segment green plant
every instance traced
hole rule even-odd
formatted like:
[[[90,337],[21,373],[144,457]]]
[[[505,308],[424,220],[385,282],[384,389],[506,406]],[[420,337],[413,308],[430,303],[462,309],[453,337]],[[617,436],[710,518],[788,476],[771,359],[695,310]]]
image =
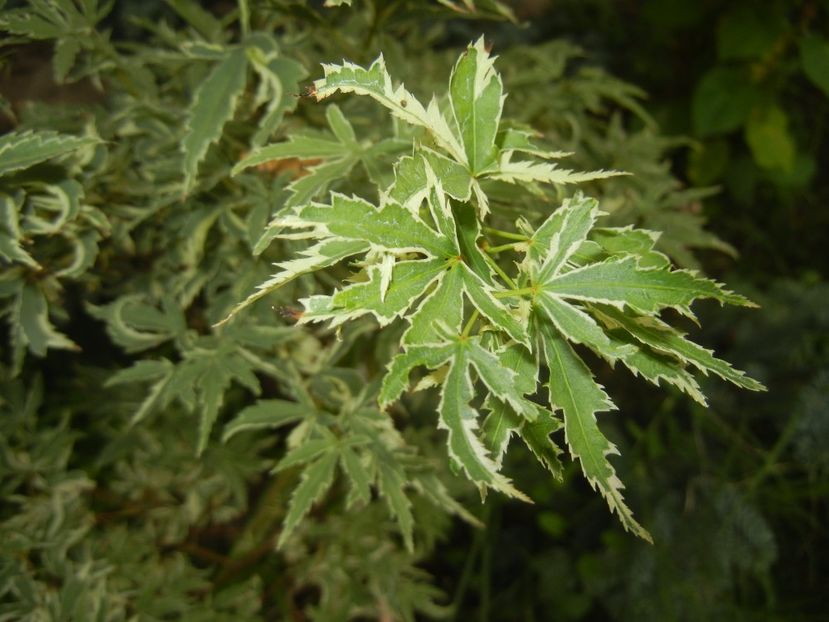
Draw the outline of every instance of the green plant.
[[[616,449],[597,429],[595,414],[615,407],[569,343],[582,344],[611,363],[619,362],[651,382],[672,384],[706,403],[686,365],[754,390],[763,388],[659,320],[659,313],[668,307],[693,318],[689,304],[698,297],[747,306],[748,301],[688,271],[671,270],[668,258],[653,249],[658,234],[633,228],[594,228],[600,211],[597,202],[577,193],[536,227],[523,220],[515,232],[484,227],[492,207],[485,188],[490,180],[515,185],[514,193],[539,191],[537,183],[562,185],[611,176],[616,172],[576,173],[546,161],[567,155],[535,146],[527,130],[500,127],[504,96],[501,79],[481,39],[460,57],[449,80],[448,99],[451,115],[444,116],[436,98],[426,108],[402,85],[394,87],[381,56],[367,69],[351,64],[325,65],[325,77],[313,83],[317,100],[339,92],[370,96],[391,111],[394,116],[427,132],[412,154],[397,160],[395,180],[376,207],[360,198],[334,194],[330,204],[286,205],[269,227],[300,231],[281,235],[319,240],[265,283],[229,316],[302,274],[322,269],[354,256],[366,256],[352,283],[332,294],[304,298],[299,323],[328,321],[333,327],[369,313],[383,326],[400,317],[409,323],[401,339],[404,350],[392,360],[379,393],[380,404],[387,407],[405,391],[411,371],[420,366],[434,371],[421,386],[440,386],[439,427],[447,431],[451,462],[479,486],[525,498],[497,469],[512,434],[518,434],[555,476],[560,476],[559,450],[549,436],[563,426],[571,454],[578,459],[590,484],[601,492],[627,529],[649,539],[621,498],[622,485],[606,457]],[[292,504],[300,516],[329,487],[342,440],[321,438]],[[297,138],[286,146],[266,147],[250,155],[236,170],[288,155],[323,155]],[[487,390],[484,407],[490,414],[483,426],[487,448],[476,433],[480,415],[470,404],[475,395],[471,370]],[[548,408],[526,398],[536,393],[540,363],[548,367]],[[356,141],[342,115],[328,116],[333,130],[342,141]],[[493,256],[517,253],[521,259],[512,277]],[[497,247],[488,237],[514,240]],[[294,450],[309,462],[305,445]]]
[[[648,537],[621,498],[621,482],[607,458],[616,448],[599,430],[595,415],[614,407],[585,362],[593,355],[705,402],[692,371],[711,373],[750,390],[762,387],[672,328],[699,297],[745,306],[748,301],[692,271],[672,268],[669,256],[690,265],[696,247],[726,248],[684,209],[698,196],[681,188],[663,162],[667,144],[638,105],[637,91],[597,70],[564,71],[575,52],[561,44],[558,69],[509,61],[503,74],[516,85],[510,100],[482,38],[455,62],[446,94],[424,106],[417,95],[393,83],[379,49],[401,75],[423,70],[423,91],[452,65],[435,41],[454,42],[439,25],[424,41],[418,16],[503,17],[505,7],[495,2],[376,2],[363,7],[318,8],[295,2],[247,2],[214,11],[185,0],[152,7],[159,19],[133,19],[141,36],[118,41],[102,23],[109,7],[92,1],[44,0],[0,12],[0,27],[11,34],[8,67],[13,77],[32,40],[55,42],[51,67],[58,82],[86,84],[89,107],[10,101],[15,129],[0,138],[0,198],[2,210],[0,295],[9,329],[9,367],[3,369],[3,488],[11,503],[0,514],[8,561],[0,569],[0,612],[8,619],[66,617],[89,610],[102,619],[226,616],[237,620],[299,613],[321,620],[445,615],[439,592],[422,569],[453,516],[480,526],[465,480],[523,499],[504,462],[510,437],[519,437],[556,479],[564,473],[556,434],[629,531]],[[297,96],[320,63],[346,54],[364,64],[327,65],[311,91],[319,101],[340,92],[368,95],[383,106],[352,97],[323,108]],[[638,179],[612,170],[615,153],[635,146]],[[577,153],[579,166],[603,170],[581,173],[557,165],[567,153],[545,146],[546,141]],[[438,387],[438,393],[401,397],[415,368],[425,369],[417,388]],[[527,90],[525,117],[507,123],[501,112]],[[536,107],[544,92],[556,96],[567,122]],[[646,227],[660,220],[684,223],[662,239]],[[626,128],[620,114],[639,113],[645,129]],[[566,190],[581,182],[601,200]]]

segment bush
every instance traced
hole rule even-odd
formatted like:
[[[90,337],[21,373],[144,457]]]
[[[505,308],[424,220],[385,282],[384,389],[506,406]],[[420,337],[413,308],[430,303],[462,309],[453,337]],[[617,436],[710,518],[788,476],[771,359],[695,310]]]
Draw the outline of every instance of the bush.
[[[27,61],[52,47],[50,96],[2,102],[12,129],[0,138],[1,297],[8,328],[2,395],[3,558],[0,603],[3,619],[272,619],[411,619],[459,613],[465,589],[462,576],[452,603],[425,570],[457,519],[480,527],[479,493],[490,521],[499,495],[551,505],[550,478],[569,481],[575,469],[562,463],[563,448],[630,533],[650,539],[625,502],[611,456],[618,451],[597,425],[596,414],[616,408],[604,388],[627,369],[679,399],[682,392],[707,405],[695,373],[714,375],[752,391],[764,387],[683,335],[697,298],[748,306],[749,300],[696,273],[700,248],[732,254],[734,249],[705,230],[698,202],[712,190],[686,187],[672,175],[666,153],[683,142],[660,136],[637,89],[580,60],[583,52],[567,42],[507,46],[497,62],[483,38],[466,37],[478,19],[514,19],[501,2],[376,2],[354,7],[272,1],[205,7],[187,0],[133,7],[55,0],[0,12],[0,25],[9,35],[5,72],[11,84],[23,79]],[[724,543],[751,531],[748,547],[722,561],[724,585],[733,567],[762,578],[775,555],[773,538],[760,517],[733,491],[712,490],[706,525],[737,516],[721,529]],[[555,534],[571,519],[541,508],[538,525]],[[420,393],[403,396],[416,369]],[[585,613],[586,602],[575,602],[572,617]],[[549,471],[529,470],[529,455]]]

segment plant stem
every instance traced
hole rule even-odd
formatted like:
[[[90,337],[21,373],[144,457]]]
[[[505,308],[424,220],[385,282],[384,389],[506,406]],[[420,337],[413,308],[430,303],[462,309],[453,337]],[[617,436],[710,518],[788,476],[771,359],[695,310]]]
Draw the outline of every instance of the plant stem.
[[[499,299],[503,298],[520,297],[529,294],[533,294],[537,291],[535,287],[524,287],[526,288],[515,289],[503,291],[494,292],[493,296]]]
[[[515,240],[523,242],[527,242],[529,239],[525,235],[509,232],[503,231],[495,228],[485,227],[483,232],[493,235],[501,237],[507,239]]]
[[[478,309],[474,310],[467,323],[464,328],[460,338],[464,339],[468,337],[475,323],[480,316]]]
[[[496,254],[506,250],[514,249],[518,245],[525,242],[512,242],[506,244],[490,247],[485,249],[487,253]]]
[[[241,28],[242,37],[247,37],[250,30],[250,11],[247,0],[239,0],[238,4],[239,6],[239,20]]]
[[[504,281],[507,285],[513,289],[516,289],[517,287],[515,283],[503,270],[492,257],[485,253],[483,255],[485,259],[489,264]]]

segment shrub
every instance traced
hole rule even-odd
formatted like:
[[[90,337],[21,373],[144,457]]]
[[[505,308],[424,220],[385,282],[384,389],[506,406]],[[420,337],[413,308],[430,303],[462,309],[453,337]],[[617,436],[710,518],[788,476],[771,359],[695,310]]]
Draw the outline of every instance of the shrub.
[[[650,540],[622,498],[622,484],[608,458],[618,450],[598,427],[595,414],[615,409],[591,368],[616,364],[653,383],[706,403],[694,373],[712,374],[752,391],[763,386],[685,337],[681,327],[699,297],[746,306],[750,301],[692,270],[695,248],[732,249],[705,230],[692,206],[709,191],[681,187],[663,158],[671,146],[638,103],[640,92],[592,67],[572,65],[579,50],[563,43],[507,49],[497,63],[482,37],[458,53],[445,17],[513,18],[501,2],[379,2],[353,8],[273,1],[207,9],[189,0],[172,0],[126,22],[94,1],[54,0],[0,12],[0,27],[10,34],[7,72],[19,81],[24,57],[53,45],[51,68],[58,85],[80,85],[86,104],[4,101],[13,129],[0,138],[2,297],[9,348],[3,375],[2,483],[9,503],[3,511],[2,614],[5,619],[133,618],[245,619],[302,612],[312,619],[439,617],[446,603],[421,566],[454,517],[479,526],[470,491],[530,499],[503,464],[511,439],[520,439],[555,479],[563,478],[562,445],[628,531]],[[420,394],[403,396],[416,369]],[[572,170],[558,163],[575,151]]]

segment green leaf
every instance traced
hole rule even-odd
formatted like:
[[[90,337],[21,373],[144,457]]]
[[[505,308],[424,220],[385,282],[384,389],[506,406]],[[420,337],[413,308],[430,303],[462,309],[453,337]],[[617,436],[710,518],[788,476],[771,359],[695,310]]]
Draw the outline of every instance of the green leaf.
[[[439,344],[419,345],[410,347],[393,358],[384,377],[378,398],[378,402],[383,409],[398,399],[408,386],[409,375],[414,368],[421,366],[434,369],[446,363],[454,355],[454,347],[444,342]]]
[[[291,497],[288,509],[277,544],[277,548],[282,548],[314,504],[322,498],[332,485],[337,461],[337,453],[329,452],[303,470],[300,483],[295,489]]]
[[[464,265],[462,273],[464,286],[464,291],[471,302],[482,315],[487,318],[495,329],[506,332],[512,339],[529,347],[530,341],[526,328],[512,312],[495,297],[496,290],[488,285],[476,274]]]
[[[165,0],[177,14],[209,41],[216,41],[220,36],[223,30],[221,22],[209,11],[202,7],[200,3],[193,0]]]
[[[314,227],[313,236],[327,236],[365,242],[395,253],[420,252],[436,258],[453,256],[456,250],[452,241],[438,235],[416,215],[395,203],[388,203],[378,208],[359,198],[333,193],[330,205],[314,203],[296,209],[294,214],[280,219],[283,226],[298,228]]]
[[[758,59],[769,53],[785,32],[787,25],[786,20],[780,16],[773,6],[768,6],[762,11],[758,11],[755,6],[740,2],[720,19],[717,29],[717,51],[720,58],[725,60],[744,59]]]
[[[672,358],[660,354],[647,347],[630,348],[631,343],[618,341],[620,347],[628,347],[621,359],[623,363],[630,371],[657,386],[663,381],[676,387],[691,397],[703,406],[707,406],[707,402],[697,382],[681,363]]]
[[[460,334],[463,317],[463,276],[464,270],[461,264],[455,263],[439,275],[433,289],[413,314],[409,318],[410,325],[402,337],[402,341],[406,346],[430,343],[436,343],[440,341],[439,332],[441,328],[452,334]]]
[[[408,123],[426,129],[438,145],[445,150],[459,163],[469,165],[463,148],[440,111],[437,102],[434,97],[426,109],[402,84],[395,89],[386,68],[384,59],[382,55],[367,69],[346,61],[343,65],[323,64],[324,78],[314,81],[315,95],[318,101],[339,92],[366,95],[374,99],[390,110],[393,115]]]
[[[611,510],[616,512],[625,529],[652,543],[651,535],[633,518],[632,513],[625,503],[621,492],[624,487],[607,458],[610,454],[618,454],[618,450],[599,430],[596,420],[596,413],[616,409],[600,385],[596,383],[588,368],[555,329],[541,320],[540,325],[542,348],[550,373],[548,386],[552,408],[563,411],[565,436],[571,452],[580,463],[583,473],[592,487],[599,490],[606,500]]]
[[[556,159],[571,156],[573,152],[549,151],[536,145],[531,139],[540,137],[540,134],[531,128],[515,127],[508,127],[501,130],[498,135],[497,141],[499,149],[505,157],[511,157],[514,152],[524,153],[545,159]]]
[[[459,201],[466,201],[470,198],[472,178],[466,168],[453,160],[429,149],[420,149],[417,156],[407,156],[399,159],[395,165],[395,181],[389,192],[391,198],[408,209],[416,210],[425,198],[429,187],[427,168],[431,170],[440,183],[446,194]]]
[[[36,356],[45,356],[48,348],[78,350],[77,346],[67,337],[58,331],[51,323],[49,319],[47,300],[40,288],[34,285],[26,284],[21,289],[17,299],[16,310],[11,316],[13,329],[19,332],[23,342]]]
[[[621,307],[626,305],[643,313],[655,313],[665,308],[673,308],[685,315],[693,316],[689,304],[697,298],[712,298],[724,303],[746,306],[754,306],[747,299],[724,289],[714,281],[696,276],[693,272],[684,270],[646,269],[639,268],[636,258],[629,257],[619,260],[611,260],[578,268],[550,279],[538,285],[544,292],[565,298],[585,301],[609,303]]]
[[[495,165],[498,152],[495,142],[503,106],[503,87],[501,79],[494,69],[494,58],[490,58],[482,36],[474,45],[470,45],[455,66],[450,77],[449,94],[455,121],[462,139],[470,172],[473,176]]]
[[[94,137],[88,137],[72,136],[44,130],[45,131],[16,131],[0,136],[0,176],[13,172],[25,169],[53,158],[60,157],[86,146],[95,144],[100,141]]]
[[[596,321],[581,309],[556,296],[543,293],[535,297],[535,304],[545,319],[552,323],[559,332],[572,342],[585,345],[612,363],[618,359],[626,357],[632,349],[613,342]]]
[[[801,65],[806,76],[829,98],[829,40],[819,35],[811,34],[802,37],[799,42]]]
[[[404,475],[399,468],[395,468],[395,465],[384,460],[377,460],[377,466],[379,490],[386,501],[390,512],[397,520],[407,551],[414,552],[413,534],[414,520],[411,509],[411,503],[404,491],[405,480]]]
[[[488,455],[485,448],[474,431],[478,428],[478,414],[470,405],[474,392],[469,370],[468,348],[461,342],[457,343],[441,391],[441,398],[438,410],[440,415],[438,427],[448,432],[448,445],[449,455],[453,462],[462,469],[471,480],[481,486],[492,488],[519,499],[528,500],[525,495],[513,487],[509,479],[497,472],[497,467]]]
[[[748,118],[751,111],[762,95],[744,70],[734,67],[714,67],[702,77],[695,88],[692,100],[692,115],[695,132],[703,137],[730,132],[741,127]]]
[[[712,373],[742,388],[755,391],[764,391],[765,387],[760,383],[746,376],[744,372],[735,369],[727,362],[716,358],[711,351],[685,339],[682,334],[655,317],[638,317],[609,306],[601,305],[596,314],[610,329],[619,328],[624,329],[638,341],[656,350],[674,357],[681,362],[694,366],[705,374]]]
[[[286,112],[294,111],[298,103],[299,83],[307,77],[308,73],[304,66],[291,58],[278,57],[270,59],[263,65],[254,63],[253,67],[260,76],[260,79],[265,86],[267,106],[265,112],[259,122],[257,130],[251,139],[251,144],[255,147],[259,147],[267,141],[280,125]]]
[[[33,268],[40,268],[38,262],[26,251],[21,247],[22,235],[19,224],[20,206],[12,197],[5,194],[0,194],[0,257],[10,262],[16,261],[27,265]]]
[[[469,204],[459,204],[455,203],[452,210],[454,217],[458,250],[465,265],[478,277],[489,285],[495,285],[493,278],[494,272],[479,244],[481,239],[481,223],[475,209]]]
[[[520,499],[527,500],[526,496],[514,488],[508,479],[499,473],[497,465],[493,462],[475,431],[478,427],[478,412],[469,405],[474,396],[472,380],[470,373],[471,368],[477,369],[485,384],[491,384],[497,388],[503,397],[513,402],[521,400],[520,392],[513,387],[506,387],[503,381],[494,377],[497,373],[497,362],[492,361],[489,354],[482,350],[477,340],[462,338],[455,341],[437,344],[412,346],[394,358],[383,381],[378,401],[384,407],[396,400],[406,388],[410,371],[419,366],[435,369],[448,363],[448,368],[440,388],[441,398],[438,410],[440,416],[438,427],[447,431],[449,454],[454,463],[466,473],[469,478],[480,486],[493,488]]]
[[[488,177],[513,184],[539,182],[557,185],[566,185],[575,184],[627,174],[621,171],[605,170],[582,172],[561,168],[554,164],[543,162],[518,161],[514,162],[504,157],[495,171],[487,174]]]
[[[138,361],[130,367],[120,370],[108,378],[106,382],[107,387],[125,383],[139,382],[143,382],[160,378],[168,375],[173,368],[173,366],[168,360],[164,359],[156,360],[145,359]]]
[[[279,399],[258,400],[254,405],[247,407],[240,411],[232,421],[225,425],[221,442],[226,442],[240,432],[251,430],[259,430],[267,428],[276,428],[300,421],[309,413],[306,405]]]
[[[344,446],[340,448],[340,466],[350,482],[351,488],[348,506],[351,507],[354,501],[358,501],[366,505],[371,499],[371,476],[358,455],[350,447]]]
[[[745,132],[746,140],[752,152],[755,162],[763,168],[772,169],[778,169],[784,172],[791,171],[794,166],[797,148],[788,128],[788,118],[783,109],[776,105],[757,107],[751,114],[746,125]]]
[[[653,249],[659,237],[659,233],[643,229],[635,229],[631,226],[619,228],[596,228],[591,231],[590,238],[594,241],[609,255],[632,255],[636,257],[640,267],[647,268],[670,268],[670,259],[665,255]]]
[[[301,275],[331,266],[346,258],[368,250],[368,245],[362,241],[326,239],[300,253],[300,258],[274,264],[283,269],[257,287],[257,291],[250,295],[246,299],[234,306],[225,318],[215,325],[222,326],[233,318],[238,313],[258,300],[274,292],[284,285]]]
[[[309,163],[308,167],[286,187],[293,194],[283,207],[287,208],[304,204],[314,197],[324,194],[332,183],[348,176],[353,167],[360,163],[369,169],[377,164],[376,160],[401,149],[402,144],[395,139],[386,139],[369,148],[358,142],[353,128],[337,106],[332,104],[326,109],[326,117],[332,133],[300,133],[292,135],[287,142],[274,144],[256,149],[236,165],[230,174],[235,175],[249,168],[274,161],[296,159],[299,164]]]
[[[69,72],[75,64],[76,58],[81,48],[81,42],[76,38],[60,38],[55,45],[55,51],[53,59],[53,66],[55,81],[60,84],[64,82]]]
[[[273,469],[274,473],[280,472],[293,467],[303,465],[315,460],[324,454],[330,453],[336,445],[335,439],[329,433],[325,438],[319,439],[306,440],[296,447],[292,448],[278,463]]]
[[[34,39],[58,39],[63,33],[67,25],[58,20],[51,20],[47,17],[52,17],[53,11],[49,11],[44,15],[40,15],[35,11],[19,9],[5,11],[0,18],[0,28],[14,34],[30,37]]]
[[[181,145],[184,154],[183,165],[185,192],[190,190],[195,183],[199,165],[206,155],[209,146],[221,138],[224,126],[233,116],[238,100],[244,90],[246,82],[247,60],[244,48],[231,49],[227,54],[213,69],[196,90],[188,113],[187,129]]]
[[[231,174],[236,175],[246,169],[272,161],[290,158],[313,159],[323,159],[347,157],[351,155],[355,147],[354,138],[346,143],[337,137],[333,139],[326,136],[310,134],[293,134],[287,142],[274,144],[259,148],[249,154],[233,168]],[[331,105],[326,112],[329,122],[333,119],[341,120],[347,123],[338,107]]]
[[[214,359],[209,365],[205,365],[201,370],[196,385],[200,389],[202,406],[200,411],[197,450],[197,455],[201,455],[207,447],[209,437],[224,401],[224,395],[230,384],[231,376],[224,367],[224,363]],[[174,376],[171,386],[172,391],[178,389],[175,385],[176,377]]]
[[[569,199],[544,222],[534,234],[530,245],[531,251],[530,257],[541,263],[536,280],[544,281],[558,274],[570,258],[580,247],[593,227],[599,215],[598,202],[594,199],[578,194],[573,199]]]
[[[335,293],[331,301],[331,314],[337,316],[337,323],[358,317],[366,313],[371,313],[383,327],[407,311],[416,299],[420,297],[430,284],[441,272],[445,266],[444,260],[400,261],[394,264],[386,292],[382,288],[382,269],[373,265],[369,270],[369,281],[353,284]],[[302,321],[307,321],[310,316],[303,316]],[[312,317],[316,321],[328,318]]]
[[[519,434],[526,445],[541,463],[553,476],[557,481],[562,481],[564,476],[564,469],[559,456],[563,453],[561,448],[552,440],[551,435],[561,429],[562,423],[547,409],[535,405],[538,413],[533,421],[524,422],[520,429]]]

